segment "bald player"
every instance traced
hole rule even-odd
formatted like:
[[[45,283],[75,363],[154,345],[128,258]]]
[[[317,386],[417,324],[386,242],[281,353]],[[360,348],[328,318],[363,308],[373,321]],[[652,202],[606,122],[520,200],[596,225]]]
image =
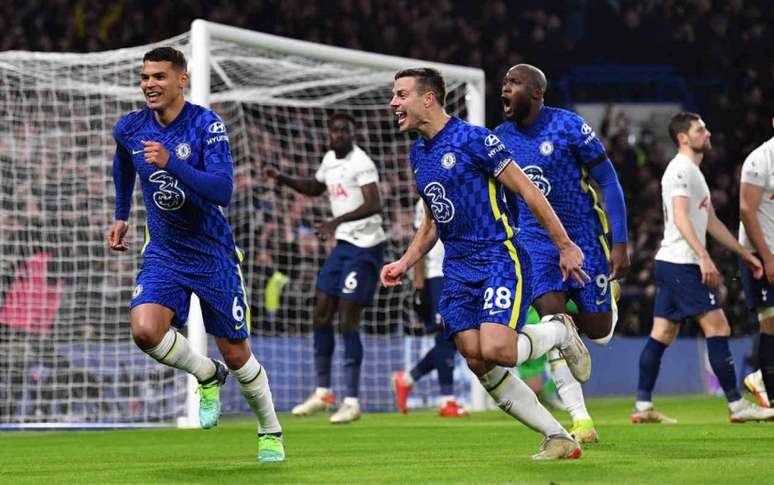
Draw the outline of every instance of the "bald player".
[[[606,345],[613,335],[617,319],[617,314],[611,288],[611,281],[625,276],[629,266],[626,211],[623,193],[614,168],[602,144],[589,124],[573,112],[543,105],[548,81],[541,70],[528,64],[519,64],[509,69],[503,81],[501,95],[505,121],[494,130],[497,135],[509,149],[523,170],[548,200],[573,241],[581,248],[585,256],[584,269],[591,277],[591,284],[581,285],[571,279],[563,280],[559,264],[559,253],[546,232],[520,197],[513,201],[518,207],[519,240],[529,252],[533,266],[533,306],[541,317],[565,312],[569,298],[577,303],[579,313],[574,317],[578,328],[597,344]],[[572,433],[579,442],[597,442],[598,435],[585,404],[581,387],[557,351],[552,350],[548,356],[561,399],[567,406],[573,421]],[[589,182],[590,177],[596,181],[603,193],[606,209],[600,206],[598,197]],[[611,231],[612,248],[607,240]]]

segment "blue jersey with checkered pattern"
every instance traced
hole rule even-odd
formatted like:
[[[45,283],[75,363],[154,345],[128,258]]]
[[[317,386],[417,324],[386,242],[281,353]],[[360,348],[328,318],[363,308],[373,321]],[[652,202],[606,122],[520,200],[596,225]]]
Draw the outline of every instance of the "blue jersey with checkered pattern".
[[[143,251],[144,261],[181,271],[194,273],[209,272],[233,265],[238,259],[232,232],[220,206],[198,193],[169,172],[158,168],[145,161],[142,141],[160,141],[169,153],[170,161],[174,158],[201,172],[214,173],[232,179],[233,169],[227,132],[219,116],[203,107],[186,102],[183,109],[176,119],[165,127],[157,121],[153,111],[148,108],[126,114],[115,124],[114,135],[117,146],[114,162],[126,172],[139,175],[146,211],[146,241]]]
[[[504,142],[522,169],[544,194],[574,241],[596,241],[600,235],[609,232],[606,217],[598,202],[597,195],[587,181],[591,165],[607,157],[604,147],[588,123],[577,114],[563,109],[543,107],[534,123],[521,131],[514,122],[507,121],[495,128],[495,132]],[[516,197],[520,238],[552,244],[547,232],[539,223],[522,198]]]
[[[415,174],[417,190],[429,209],[435,222],[438,234],[445,247],[444,275],[449,259],[478,256],[482,257],[491,251],[501,252],[503,242],[512,238],[515,230],[510,225],[510,215],[504,201],[504,188],[495,178],[510,163],[511,155],[500,141],[489,129],[472,125],[452,116],[440,132],[431,139],[418,138],[412,147],[410,154],[411,167]]]

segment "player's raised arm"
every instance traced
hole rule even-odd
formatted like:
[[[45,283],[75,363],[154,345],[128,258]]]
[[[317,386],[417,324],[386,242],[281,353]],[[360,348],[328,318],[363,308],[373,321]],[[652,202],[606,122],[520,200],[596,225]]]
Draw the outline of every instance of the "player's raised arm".
[[[509,190],[523,198],[537,219],[547,232],[560,251],[560,266],[564,281],[571,275],[581,286],[591,279],[583,269],[584,256],[579,247],[573,243],[555,212],[539,189],[535,186],[516,163],[512,162],[507,164],[497,176],[498,180]]]
[[[401,279],[405,273],[429,252],[438,240],[435,224],[432,219],[429,208],[425,205],[424,218],[411,243],[400,259],[394,262],[385,265],[382,269],[380,277],[382,284],[386,287],[391,287],[401,285]]]

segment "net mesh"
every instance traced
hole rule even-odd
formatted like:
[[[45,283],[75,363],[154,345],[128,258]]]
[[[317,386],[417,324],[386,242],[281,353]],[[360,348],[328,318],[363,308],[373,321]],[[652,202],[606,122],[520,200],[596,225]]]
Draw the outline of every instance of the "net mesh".
[[[138,86],[141,56],[155,45],[174,45],[191,57],[188,34],[156,44],[95,54],[0,53],[0,242],[3,256],[0,265],[0,423],[71,422],[117,423],[169,421],[185,413],[186,382],[183,373],[160,366],[132,345],[127,309],[139,265],[145,214],[139,188],[135,193],[130,220],[130,252],[121,254],[108,251],[104,235],[113,217],[114,198],[111,163],[114,147],[111,128],[121,115],[144,105]],[[407,161],[410,139],[396,131],[388,105],[394,72],[279,53],[215,39],[211,43],[211,107],[222,116],[229,132],[234,163],[234,195],[227,214],[238,244],[246,254],[243,269],[252,310],[252,344],[255,355],[268,368],[276,407],[286,411],[314,389],[311,328],[316,274],[331,246],[314,237],[314,224],[331,216],[326,198],[307,198],[262,179],[262,168],[271,165],[292,176],[313,176],[329,143],[325,121],[334,110],[349,113],[358,121],[357,142],[378,165],[387,234],[385,260],[397,258],[410,242],[416,193]],[[431,337],[406,337],[419,327],[409,304],[410,284],[395,290],[378,289],[374,304],[364,312],[361,329],[365,351],[360,393],[366,410],[391,410],[390,372],[410,366],[430,344]],[[450,79],[447,111],[465,117],[465,83]],[[225,411],[248,412],[232,383],[224,391]],[[433,377],[422,380],[415,393],[418,403],[429,403],[438,389]],[[334,390],[343,390],[343,344],[337,340],[333,381]],[[463,374],[456,385],[463,398],[470,390]]]

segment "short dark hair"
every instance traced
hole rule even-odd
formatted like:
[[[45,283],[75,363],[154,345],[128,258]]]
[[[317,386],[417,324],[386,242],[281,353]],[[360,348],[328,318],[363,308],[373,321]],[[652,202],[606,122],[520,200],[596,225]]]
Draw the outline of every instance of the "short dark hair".
[[[698,114],[691,112],[680,112],[672,115],[669,125],[669,135],[676,146],[679,146],[677,135],[680,133],[688,133],[689,130],[693,121],[698,121],[702,118]]]
[[[405,77],[414,77],[417,81],[418,89],[420,89],[422,94],[428,91],[433,92],[441,107],[445,106],[447,93],[446,83],[440,71],[433,68],[425,67],[423,68],[412,68],[402,70],[395,74],[395,80]]]
[[[187,71],[187,62],[183,53],[179,50],[168,46],[155,48],[145,53],[143,58],[143,62],[161,62],[166,61],[171,63],[174,68]]]
[[[356,126],[356,122],[353,116],[349,114],[342,112],[335,112],[329,116],[328,121],[328,125],[332,124],[336,120],[344,120],[352,124],[353,128]]]

